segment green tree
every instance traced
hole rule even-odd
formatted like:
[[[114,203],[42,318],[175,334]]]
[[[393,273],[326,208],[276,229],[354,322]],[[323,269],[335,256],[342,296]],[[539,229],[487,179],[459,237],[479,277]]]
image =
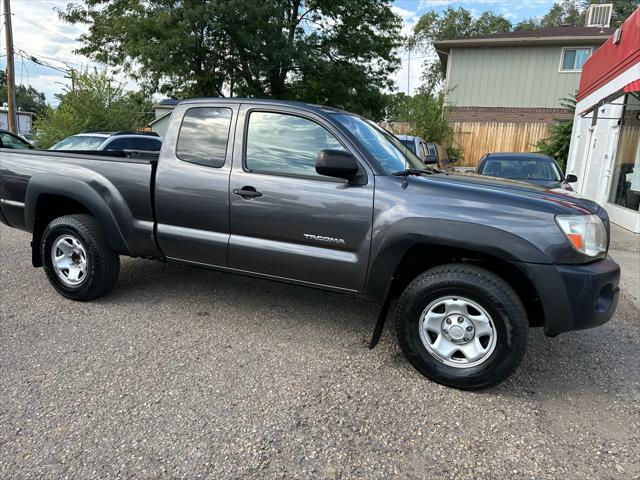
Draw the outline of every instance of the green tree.
[[[449,147],[452,143],[453,131],[447,119],[447,110],[444,91],[434,92],[421,86],[413,96],[408,96],[403,93],[396,93],[388,96],[387,120],[394,122],[409,122],[409,133]]]
[[[450,125],[447,120],[446,115],[445,93],[442,91],[435,93],[423,89],[419,89],[412,99],[410,113],[410,120],[413,126],[414,133],[430,141],[436,142],[448,146],[451,142],[453,132]]]
[[[522,20],[515,25],[514,24],[513,30],[516,31],[525,31],[532,30],[538,28],[539,28],[539,21],[535,18],[529,18]]]
[[[468,36],[493,34],[512,30],[512,23],[504,17],[486,11],[475,20],[470,12],[461,6],[457,9],[450,7],[440,13],[432,11],[425,14],[417,22],[408,41],[409,48],[415,48],[425,53],[428,59],[424,62],[423,87],[427,90],[437,90],[441,88],[444,77],[444,72],[441,62],[433,60],[435,52],[433,42],[438,40],[453,39]]]
[[[577,0],[564,0],[560,3],[555,3],[551,8],[548,13],[543,16],[539,23],[539,28],[545,28],[558,27],[566,25],[575,26],[585,25],[585,10],[583,3]]]
[[[45,94],[37,90],[33,86],[17,85],[15,90],[16,104],[17,108],[20,108],[25,111],[38,113],[45,109],[47,106]],[[6,101],[7,97],[7,85],[6,72],[3,70],[0,71],[0,103]]]
[[[555,122],[550,128],[550,136],[538,142],[537,147],[539,152],[553,157],[564,171],[566,167],[571,139],[573,124],[573,116],[575,112],[576,104],[576,95],[562,99],[560,103],[564,107],[572,114],[570,120],[560,120]]]
[[[473,22],[473,32],[477,35],[484,35],[511,31],[513,27],[511,22],[501,15],[496,15],[489,11],[485,11]]]
[[[131,73],[150,91],[158,91],[175,97],[200,96],[222,96],[227,92],[237,96],[252,96],[296,99],[324,104],[329,103],[376,117],[381,116],[384,104],[382,91],[392,86],[390,74],[400,66],[396,51],[401,41],[401,19],[391,11],[390,0],[186,0],[182,1],[154,0],[87,0],[70,4],[60,16],[69,23],[87,25],[87,32],[79,37],[84,46],[78,52]]]
[[[549,11],[539,21],[535,22],[535,28],[557,27],[565,25],[574,26],[584,26],[586,23],[587,10],[590,4],[598,4],[603,3],[599,0],[563,0],[562,2],[554,4]],[[605,3],[613,3],[613,8],[611,25],[616,27],[622,24],[638,7],[638,0],[611,0]]]
[[[122,86],[112,81],[105,72],[94,72],[70,72],[73,88],[67,88],[60,94],[56,95],[59,101],[57,108],[48,107],[35,121],[35,128],[40,148],[47,148],[62,139],[86,130],[135,130],[145,126],[152,116],[152,101],[140,92],[125,92]]]

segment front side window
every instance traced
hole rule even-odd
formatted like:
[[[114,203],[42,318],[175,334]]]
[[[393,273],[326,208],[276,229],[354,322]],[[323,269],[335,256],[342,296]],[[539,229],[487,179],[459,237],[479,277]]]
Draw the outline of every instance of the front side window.
[[[306,176],[319,176],[315,170],[316,159],[319,152],[324,149],[345,150],[333,135],[320,125],[310,120],[293,115],[269,112],[252,112],[249,117],[249,122],[247,132],[245,166],[250,172]]]
[[[176,154],[180,160],[201,165],[218,168],[224,166],[232,113],[231,109],[222,107],[194,107],[188,109],[185,114],[180,129],[177,143]]]
[[[562,52],[562,60],[561,71],[581,71],[583,66],[591,54],[591,48],[565,48]]]

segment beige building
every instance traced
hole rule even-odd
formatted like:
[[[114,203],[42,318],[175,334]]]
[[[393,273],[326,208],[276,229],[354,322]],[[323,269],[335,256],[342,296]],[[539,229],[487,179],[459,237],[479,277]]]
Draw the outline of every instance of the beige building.
[[[562,99],[577,93],[583,64],[607,39],[614,29],[598,27],[559,27],[553,28],[470,37],[434,42],[435,47],[446,72],[445,87],[447,91],[447,102],[451,109],[450,119],[454,129],[454,143],[463,148],[465,165],[474,165],[484,153],[492,151],[534,151],[536,142],[548,136],[548,127],[557,119],[569,119],[572,115],[561,105]]]

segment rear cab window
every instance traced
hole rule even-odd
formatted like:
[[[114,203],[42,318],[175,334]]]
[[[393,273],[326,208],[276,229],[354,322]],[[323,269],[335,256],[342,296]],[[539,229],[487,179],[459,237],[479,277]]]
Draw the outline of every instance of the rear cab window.
[[[191,107],[185,112],[179,132],[176,148],[176,155],[180,160],[209,167],[220,168],[225,164],[227,146],[232,115],[232,109],[225,107]]]

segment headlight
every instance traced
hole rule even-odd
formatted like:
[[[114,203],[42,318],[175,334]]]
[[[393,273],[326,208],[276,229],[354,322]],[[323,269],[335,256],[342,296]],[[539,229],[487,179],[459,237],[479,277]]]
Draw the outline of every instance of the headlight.
[[[595,215],[568,215],[564,216],[556,216],[556,222],[574,248],[582,253],[591,257],[595,257],[602,253],[606,252],[607,240],[606,230],[604,224],[599,216]]]

